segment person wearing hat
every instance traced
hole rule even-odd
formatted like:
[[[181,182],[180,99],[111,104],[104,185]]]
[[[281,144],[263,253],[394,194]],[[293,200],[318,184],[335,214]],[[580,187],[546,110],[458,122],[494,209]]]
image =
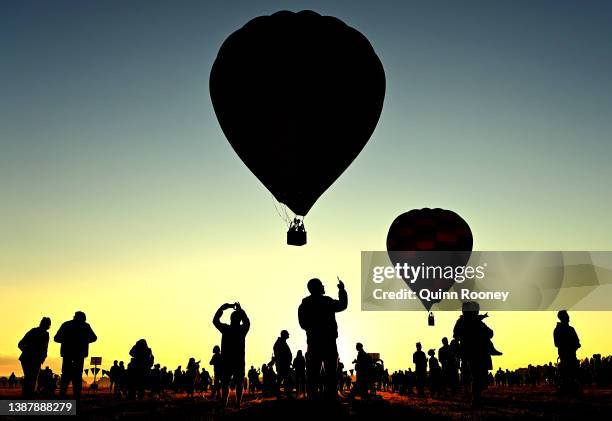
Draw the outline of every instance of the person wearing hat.
[[[493,330],[488,327],[482,320],[488,315],[479,315],[480,305],[476,302],[470,301],[462,303],[462,314],[456,322],[453,332],[453,336],[459,343],[463,378],[468,379],[468,386],[470,386],[473,406],[480,406],[481,402],[481,394],[488,384],[488,371],[492,369],[491,350],[491,339],[493,336]]]

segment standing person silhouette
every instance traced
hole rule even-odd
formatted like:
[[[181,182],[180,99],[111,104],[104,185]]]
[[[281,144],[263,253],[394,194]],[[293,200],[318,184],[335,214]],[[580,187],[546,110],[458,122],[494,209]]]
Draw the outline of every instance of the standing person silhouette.
[[[293,367],[295,371],[296,387],[296,394],[298,398],[301,393],[305,393],[306,377],[306,364],[305,359],[302,353],[302,350],[298,350],[296,356],[293,361]]]
[[[254,394],[256,391],[258,385],[259,375],[256,369],[251,365],[251,366],[247,373],[248,383],[248,388],[249,394]]]
[[[17,383],[17,379],[15,373],[13,372],[12,371],[8,379],[8,388],[11,389],[15,388]]]
[[[218,345],[215,345],[212,350],[213,354],[209,363],[209,364],[213,366],[213,373],[214,377],[211,389],[211,398],[219,399],[221,396],[221,389],[222,367],[222,360],[220,348]]]
[[[425,354],[422,350],[422,346],[420,342],[416,342],[416,350],[413,354],[413,362],[415,365],[416,388],[417,388],[418,397],[425,397],[424,388],[426,380],[426,375],[427,359]]]
[[[359,395],[362,400],[368,400],[370,396],[370,390],[373,383],[372,370],[374,363],[370,355],[365,352],[362,343],[358,342],[356,345],[356,349],[358,353],[356,359],[352,361],[355,365],[356,379],[355,387],[351,391],[351,397],[354,399],[356,395]]]
[[[115,385],[115,395],[125,395],[127,384],[127,373],[124,361],[119,361],[119,365],[117,371],[117,379]]]
[[[348,296],[343,282],[338,278],[338,300],[325,295],[325,288],[319,279],[313,278],[308,282],[307,286],[310,296],[304,298],[298,309],[298,316],[300,325],[306,332],[308,346],[306,356],[306,362],[308,393],[309,398],[315,398],[319,396],[334,401],[337,397],[336,382],[336,375],[338,356],[336,341],[338,334],[335,313],[345,310],[348,304]],[[318,390],[321,385],[323,390]]]
[[[24,374],[23,385],[22,389],[23,397],[27,399],[33,398],[41,366],[46,358],[48,349],[49,335],[48,331],[52,320],[48,317],[43,317],[40,322],[38,327],[30,329],[20,341],[17,346],[22,352],[19,358]]]
[[[200,361],[195,362],[195,358],[191,357],[188,362],[185,375],[184,387],[188,397],[193,397],[197,384],[199,380],[199,367]]]
[[[243,381],[245,373],[245,339],[250,327],[250,322],[245,312],[238,302],[232,304],[226,303],[221,306],[214,315],[213,324],[222,334],[221,348],[222,368],[222,398],[227,407],[229,395],[229,387],[231,382],[236,385],[236,406],[240,407],[243,389]],[[223,311],[230,308],[234,309],[230,317],[230,325],[220,322]]]
[[[455,358],[447,337],[443,337],[442,342],[443,346],[438,350],[438,356],[439,362],[441,366],[441,390],[445,395],[449,387],[452,393],[454,393],[453,376],[453,371],[457,372],[456,371],[455,363],[456,359]]]
[[[129,386],[128,397],[131,399],[144,399],[145,384],[150,370],[154,363],[154,356],[151,349],[148,345],[145,339],[139,339],[131,349],[129,353],[132,358],[127,366]]]
[[[292,359],[292,353],[286,340],[289,338],[289,334],[287,330],[282,330],[273,347],[274,357],[274,361],[276,366],[277,376],[277,392],[279,397],[281,386],[283,386],[287,397],[291,394],[293,386],[291,385],[290,376],[290,371]]]
[[[468,381],[468,385],[471,389],[472,400],[472,404],[475,408],[481,405],[481,392],[488,387],[488,371],[492,369],[491,350],[491,339],[493,336],[493,331],[482,321],[486,315],[479,315],[480,306],[477,302],[469,301],[462,304],[462,314],[457,321],[454,328],[453,333],[454,338],[458,340],[462,363],[462,376],[465,376]]]
[[[182,389],[182,385],[183,375],[182,367],[180,364],[174,371],[173,375],[173,379],[172,386],[175,393],[179,393]]]
[[[435,349],[430,349],[427,354],[430,357],[428,361],[429,366],[429,370],[430,392],[432,397],[437,396],[438,398],[444,395],[442,387],[442,371],[438,360],[435,356]]]
[[[577,396],[580,392],[580,388],[578,380],[579,364],[576,353],[581,346],[578,336],[574,328],[569,325],[570,317],[566,310],[560,310],[557,315],[559,321],[556,326],[553,333],[555,347],[558,349],[559,363],[559,391],[561,395]]]
[[[86,321],[86,317],[85,313],[81,311],[76,311],[73,320],[64,322],[54,337],[54,341],[61,344],[60,353],[63,359],[62,366],[62,372],[60,384],[60,396],[65,398],[69,382],[73,384],[73,397],[79,400],[82,386],[82,376],[84,360],[88,355],[89,348],[89,344],[94,342],[98,339],[91,327]]]
[[[448,366],[449,384],[451,394],[457,393],[460,384],[459,381],[460,357],[459,343],[454,337],[450,342],[449,346],[450,354],[450,365]]]
[[[114,388],[115,392],[117,392],[117,382],[119,374],[120,369],[118,364],[118,360],[114,360],[113,365],[110,369],[108,375],[110,383],[109,390],[112,394]]]

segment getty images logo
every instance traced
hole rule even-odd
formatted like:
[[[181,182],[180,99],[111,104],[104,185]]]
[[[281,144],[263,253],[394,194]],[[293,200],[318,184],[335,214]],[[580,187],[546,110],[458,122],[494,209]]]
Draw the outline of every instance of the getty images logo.
[[[476,266],[454,266],[426,265],[422,263],[419,265],[411,265],[407,263],[397,263],[393,266],[375,266],[372,270],[372,282],[379,284],[389,279],[400,278],[412,284],[420,280],[433,280],[438,279],[453,280],[458,283],[473,279],[480,280],[485,277],[485,271],[487,263]]]

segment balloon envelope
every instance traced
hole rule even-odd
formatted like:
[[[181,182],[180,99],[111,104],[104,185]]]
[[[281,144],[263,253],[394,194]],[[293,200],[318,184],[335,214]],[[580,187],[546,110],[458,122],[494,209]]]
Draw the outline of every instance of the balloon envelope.
[[[269,16],[255,18],[229,36],[220,48],[210,74],[210,93],[215,112],[224,134],[240,158],[277,199],[298,215],[306,215],[318,198],[334,182],[359,154],[373,133],[382,110],[385,91],[385,77],[382,65],[368,40],[359,32],[333,17],[323,16],[311,11],[292,12],[282,11]]]
[[[470,257],[473,245],[473,240],[470,228],[466,221],[453,211],[436,208],[436,209],[423,208],[409,211],[398,216],[391,225],[387,237],[387,251],[390,259],[393,264],[416,266],[423,264],[428,267],[458,268],[466,265]],[[454,278],[449,279],[445,277],[435,277],[427,279],[420,279],[414,282],[410,279],[403,279],[413,291],[418,294],[425,289],[433,292],[448,291],[455,282]],[[428,301],[421,299],[422,303],[428,311],[439,299]]]

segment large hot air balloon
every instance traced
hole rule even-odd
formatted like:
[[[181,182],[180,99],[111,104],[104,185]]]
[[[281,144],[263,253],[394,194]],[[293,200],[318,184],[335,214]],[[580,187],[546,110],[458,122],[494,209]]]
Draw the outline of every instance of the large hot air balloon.
[[[215,112],[224,134],[239,157],[280,203],[285,204],[297,217],[304,217],[322,194],[344,171],[358,155],[372,135],[381,114],[385,92],[385,75],[381,62],[366,37],[337,18],[320,15],[311,11],[292,12],[281,11],[268,16],[257,17],[229,36],[220,48],[210,74],[210,93]],[[301,222],[292,230],[302,231],[305,244],[305,231]]]
[[[473,244],[472,232],[466,221],[453,211],[436,208],[436,209],[423,208],[409,211],[398,216],[391,225],[387,237],[387,251],[390,259],[393,264],[416,266],[423,264],[430,267],[436,266],[456,268],[466,265],[470,257]],[[426,289],[432,292],[448,291],[455,282],[454,278],[439,277],[431,279],[420,279],[413,283],[409,279],[404,279],[409,287],[420,297],[420,291]],[[428,312],[433,305],[441,300],[437,299],[432,301],[420,300]]]

